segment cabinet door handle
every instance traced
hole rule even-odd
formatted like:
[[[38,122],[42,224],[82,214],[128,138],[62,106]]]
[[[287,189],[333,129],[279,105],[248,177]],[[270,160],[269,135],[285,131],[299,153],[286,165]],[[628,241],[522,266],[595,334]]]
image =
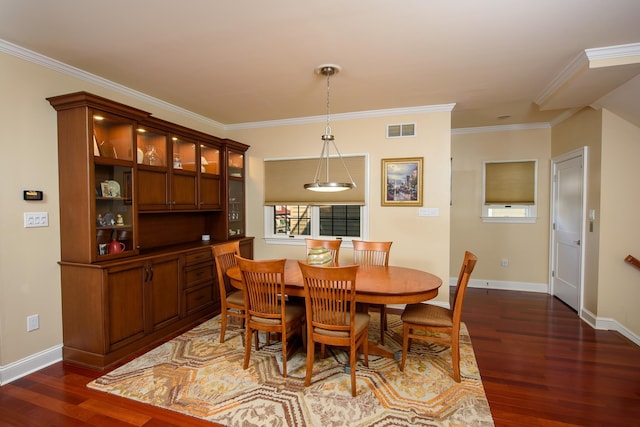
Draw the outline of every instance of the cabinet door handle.
[[[153,271],[153,267],[151,265],[149,268],[149,280],[148,280],[149,282],[153,281],[153,275],[154,275]]]

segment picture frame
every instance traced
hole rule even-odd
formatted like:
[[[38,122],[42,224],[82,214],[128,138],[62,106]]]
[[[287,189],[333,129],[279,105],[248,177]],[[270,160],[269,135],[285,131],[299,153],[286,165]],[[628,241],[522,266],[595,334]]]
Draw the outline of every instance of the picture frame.
[[[381,194],[382,206],[423,206],[423,157],[415,157],[413,158],[402,158],[382,159],[382,190]]]
[[[112,197],[111,194],[111,192],[109,184],[107,181],[100,183],[101,189],[101,196],[104,197]]]

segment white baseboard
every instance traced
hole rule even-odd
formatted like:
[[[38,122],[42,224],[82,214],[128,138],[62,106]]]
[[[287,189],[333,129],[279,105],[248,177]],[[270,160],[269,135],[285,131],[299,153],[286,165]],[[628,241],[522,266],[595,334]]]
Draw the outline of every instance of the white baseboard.
[[[468,286],[472,288],[481,288],[501,290],[523,291],[539,293],[549,293],[549,287],[547,283],[520,282],[487,280],[477,279],[470,279]],[[449,280],[450,286],[455,286],[457,281],[457,277],[454,277]]]
[[[62,345],[59,345],[29,356],[25,358],[5,366],[0,366],[0,386],[7,384],[10,382],[51,365],[62,360]]]
[[[581,315],[582,319],[595,329],[602,330],[611,330],[616,331],[640,347],[640,336],[634,333],[616,320],[612,318],[598,317],[596,316],[588,310],[582,308]]]

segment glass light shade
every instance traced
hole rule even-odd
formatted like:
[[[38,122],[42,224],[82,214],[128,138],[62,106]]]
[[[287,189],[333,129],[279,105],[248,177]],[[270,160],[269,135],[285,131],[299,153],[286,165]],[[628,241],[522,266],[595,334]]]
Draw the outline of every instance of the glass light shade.
[[[355,188],[355,183],[323,182],[312,182],[314,183],[305,184],[304,188],[312,191],[321,192],[338,192],[347,190]]]

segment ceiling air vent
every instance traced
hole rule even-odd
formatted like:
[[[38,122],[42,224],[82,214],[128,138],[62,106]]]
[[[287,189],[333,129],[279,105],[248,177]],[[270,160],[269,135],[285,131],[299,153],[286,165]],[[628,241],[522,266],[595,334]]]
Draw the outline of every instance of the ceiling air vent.
[[[415,123],[405,123],[403,124],[391,124],[387,125],[387,138],[411,137],[415,136]]]

